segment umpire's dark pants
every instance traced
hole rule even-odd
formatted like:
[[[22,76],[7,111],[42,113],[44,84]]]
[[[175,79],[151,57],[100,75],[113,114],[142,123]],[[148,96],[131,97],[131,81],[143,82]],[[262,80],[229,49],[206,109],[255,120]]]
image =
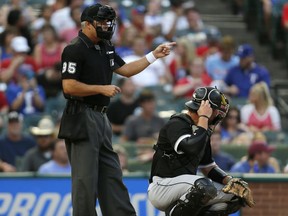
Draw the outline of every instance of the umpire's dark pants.
[[[89,140],[73,142],[65,139],[68,154],[72,168],[72,196],[73,216],[96,216],[95,205],[98,197],[100,206],[103,216],[135,216],[136,214],[134,209],[130,202],[128,192],[122,181],[122,172],[117,154],[113,151],[111,142],[112,132],[110,123],[106,115],[88,108],[83,112],[86,112],[88,135]]]

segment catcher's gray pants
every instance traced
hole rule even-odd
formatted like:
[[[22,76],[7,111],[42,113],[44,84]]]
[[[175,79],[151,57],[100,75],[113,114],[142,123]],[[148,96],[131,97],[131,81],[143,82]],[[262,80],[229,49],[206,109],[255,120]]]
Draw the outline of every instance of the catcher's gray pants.
[[[164,211],[173,203],[180,199],[184,200],[186,195],[191,187],[197,179],[202,178],[204,176],[190,175],[182,175],[172,178],[163,178],[155,176],[153,178],[153,182],[149,185],[148,190],[148,198],[154,207],[162,211]],[[224,185],[214,182],[213,183],[217,190],[217,196],[213,199],[212,199],[206,204],[207,206],[212,205],[209,211],[214,211],[225,210],[227,206],[226,202],[231,200],[234,195],[225,193],[221,191]]]
[[[95,205],[98,197],[101,210],[103,216],[135,216],[136,214],[134,209],[130,202],[128,192],[122,181],[122,173],[119,162],[118,155],[113,151],[111,142],[112,132],[110,123],[106,115],[89,108],[85,110],[89,127],[88,128],[88,135],[89,139],[84,141],[72,142],[65,140],[68,154],[72,168],[72,194],[73,216],[96,216]]]

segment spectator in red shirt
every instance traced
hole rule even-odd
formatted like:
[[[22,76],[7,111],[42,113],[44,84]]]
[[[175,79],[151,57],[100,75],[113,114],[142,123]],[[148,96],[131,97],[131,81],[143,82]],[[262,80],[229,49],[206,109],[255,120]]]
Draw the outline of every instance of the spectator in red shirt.
[[[8,108],[9,108],[5,93],[1,88],[2,88],[2,86],[6,89],[6,86],[6,85],[5,84],[1,84],[0,85],[0,114],[4,114],[8,112]],[[1,127],[1,119],[0,121],[0,129]],[[5,85],[5,88],[4,86],[2,85]]]
[[[248,126],[251,130],[255,132],[260,131],[260,132],[271,131],[281,131],[281,119],[278,108],[273,105],[273,100],[270,94],[269,88],[265,82],[259,82],[252,87],[249,94],[249,103],[245,105],[241,108],[241,121]]]
[[[285,3],[282,10],[282,23],[285,29],[287,30],[288,28],[288,3]]]
[[[187,38],[183,37],[176,40],[177,44],[174,50],[174,55],[171,55],[171,59],[172,58],[168,64],[173,78],[173,83],[175,83],[180,79],[186,76],[186,71],[188,70],[190,62],[195,58],[196,54],[196,52],[194,44],[190,42]]]
[[[186,77],[179,79],[174,87],[173,92],[173,94],[177,97],[182,97],[191,98],[193,93],[194,92],[196,88],[209,85],[211,81],[211,79],[207,74],[204,69],[203,59],[199,58],[195,58],[190,64],[189,68],[188,69],[188,74]]]
[[[33,55],[36,62],[40,70],[43,70],[48,68],[52,68],[57,61],[58,63],[61,59],[61,55],[64,48],[64,44],[60,42],[60,41],[56,32],[53,26],[49,24],[47,24],[42,27],[41,32],[42,38],[43,36],[43,41],[37,44],[35,47]]]
[[[12,53],[12,57],[4,60],[3,61],[1,65],[1,69],[0,78],[1,81],[7,83],[11,81],[13,78],[14,82],[17,79],[15,79],[19,69],[22,68],[28,69],[34,72],[38,72],[38,68],[33,58],[27,54],[30,50],[28,43],[26,38],[22,36],[15,36],[11,41]]]

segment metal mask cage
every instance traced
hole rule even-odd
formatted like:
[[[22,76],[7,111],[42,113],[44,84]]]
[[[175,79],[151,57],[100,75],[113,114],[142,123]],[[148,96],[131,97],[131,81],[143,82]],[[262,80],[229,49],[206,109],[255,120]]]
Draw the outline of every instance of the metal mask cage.
[[[104,21],[97,21],[97,22],[96,26],[99,27],[101,27],[103,29],[107,28],[107,31],[112,31],[115,27],[116,23],[115,20],[106,20],[108,21],[102,20]]]
[[[98,37],[103,39],[110,40],[112,37],[114,33],[116,25],[115,23],[111,22],[111,25],[107,27],[108,26],[97,25],[96,28],[97,35]]]

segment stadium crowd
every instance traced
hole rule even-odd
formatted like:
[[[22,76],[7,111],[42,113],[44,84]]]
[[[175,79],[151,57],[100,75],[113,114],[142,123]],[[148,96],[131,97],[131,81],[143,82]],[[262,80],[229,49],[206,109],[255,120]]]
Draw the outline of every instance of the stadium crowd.
[[[169,116],[184,109],[183,102],[190,99],[195,89],[202,86],[215,86],[229,96],[231,107],[225,119],[216,129],[212,137],[213,155],[218,165],[225,171],[245,173],[275,173],[288,172],[288,165],[279,163],[279,159],[272,156],[275,150],[274,141],[267,137],[283,132],[281,118],[278,108],[274,105],[270,90],[271,81],[270,72],[255,60],[255,49],[249,44],[239,44],[230,35],[223,35],[217,27],[206,24],[202,19],[196,3],[192,1],[178,0],[163,1],[159,0],[135,1],[113,1],[103,0],[99,3],[111,5],[117,13],[117,28],[112,39],[118,54],[127,62],[141,58],[162,42],[176,41],[177,43],[171,55],[152,64],[144,72],[129,79],[114,75],[113,82],[123,90],[117,97],[113,98],[107,113],[112,126],[115,149],[119,155],[125,173],[129,173],[129,164],[149,164],[153,151],[152,146],[156,140],[160,129]],[[28,5],[26,0],[6,0],[0,7],[0,127],[1,131],[0,144],[0,172],[32,171],[42,173],[70,173],[70,167],[63,141],[57,139],[58,127],[65,101],[61,89],[61,54],[65,45],[78,35],[78,31],[81,29],[80,16],[84,8],[95,2],[88,0],[53,0],[41,1],[41,7],[37,4]],[[226,153],[223,146],[244,146],[247,151],[241,157]],[[236,14],[241,13],[242,7],[241,1],[235,1],[234,8]],[[263,1],[265,16],[269,16],[269,1]],[[283,24],[287,29],[287,21],[283,17]],[[286,4],[282,10],[288,11]],[[143,171],[139,165],[139,171]]]

